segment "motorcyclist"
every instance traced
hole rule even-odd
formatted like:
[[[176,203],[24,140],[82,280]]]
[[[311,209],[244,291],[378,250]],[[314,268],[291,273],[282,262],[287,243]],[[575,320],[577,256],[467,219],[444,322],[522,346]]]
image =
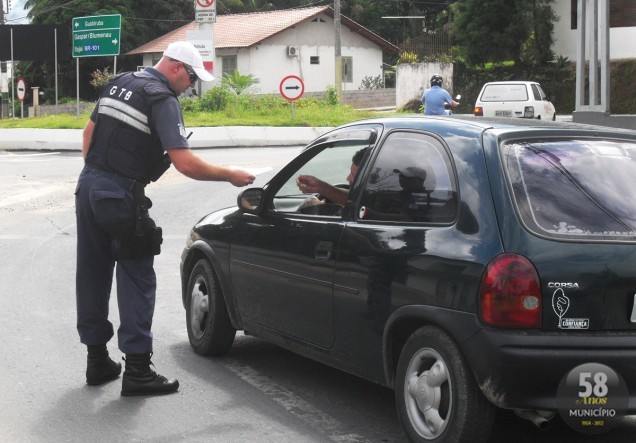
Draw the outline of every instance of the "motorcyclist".
[[[443,78],[438,74],[434,74],[430,80],[430,88],[426,89],[422,96],[421,101],[424,105],[424,115],[445,115],[447,114],[445,106],[447,104],[451,107],[457,107],[460,103],[453,100],[448,91],[442,88]]]

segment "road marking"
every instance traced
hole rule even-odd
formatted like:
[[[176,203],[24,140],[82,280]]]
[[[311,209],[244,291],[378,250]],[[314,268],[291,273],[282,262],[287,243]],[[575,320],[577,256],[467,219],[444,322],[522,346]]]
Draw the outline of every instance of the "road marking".
[[[240,378],[266,395],[290,413],[295,416],[335,442],[369,442],[365,438],[357,434],[348,433],[345,427],[337,420],[330,415],[318,409],[289,390],[276,383],[250,366],[242,364],[236,360],[229,358],[225,358],[222,364]]]
[[[9,197],[0,200],[0,207],[2,207],[25,202],[50,194],[54,193],[64,188],[70,187],[67,183],[59,185],[51,185],[38,188]]]
[[[59,152],[55,152],[33,153],[27,153],[25,154],[21,153],[17,154],[12,152],[7,152],[5,151],[0,153],[0,158],[11,159],[19,159],[31,157],[38,157],[45,156],[58,155],[61,153]]]

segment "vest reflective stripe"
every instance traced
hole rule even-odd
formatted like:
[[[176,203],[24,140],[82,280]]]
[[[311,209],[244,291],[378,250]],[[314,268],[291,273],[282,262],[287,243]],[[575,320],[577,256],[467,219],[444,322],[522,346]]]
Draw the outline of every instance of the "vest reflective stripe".
[[[148,125],[148,117],[131,106],[111,98],[105,97],[100,99],[98,112],[101,114],[107,115],[147,134],[152,133]]]

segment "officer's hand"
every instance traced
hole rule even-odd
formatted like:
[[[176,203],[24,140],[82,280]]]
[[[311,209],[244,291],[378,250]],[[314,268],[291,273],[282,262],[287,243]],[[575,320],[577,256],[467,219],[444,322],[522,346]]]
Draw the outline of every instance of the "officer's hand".
[[[253,174],[247,171],[239,169],[233,169],[230,176],[229,181],[233,185],[238,187],[242,187],[248,185],[253,184],[255,177]]]

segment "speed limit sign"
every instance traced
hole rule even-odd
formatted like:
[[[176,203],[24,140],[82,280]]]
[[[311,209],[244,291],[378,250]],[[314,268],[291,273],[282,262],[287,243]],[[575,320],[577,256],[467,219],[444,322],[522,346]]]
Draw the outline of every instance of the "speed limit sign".
[[[16,86],[17,92],[17,97],[20,102],[23,102],[25,98],[26,94],[26,83],[24,79],[25,78],[20,77],[17,82],[17,88]]]

